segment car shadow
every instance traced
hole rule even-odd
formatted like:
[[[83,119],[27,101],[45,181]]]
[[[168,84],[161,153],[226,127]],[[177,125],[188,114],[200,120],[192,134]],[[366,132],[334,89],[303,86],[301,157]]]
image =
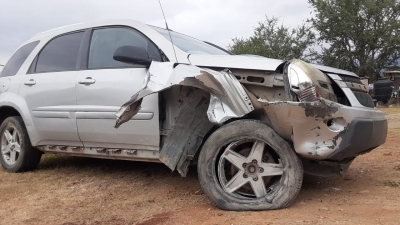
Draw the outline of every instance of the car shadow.
[[[177,171],[171,171],[168,167],[161,163],[130,161],[103,159],[79,157],[68,156],[64,155],[46,154],[43,157],[36,172],[56,170],[59,172],[78,177],[81,173],[85,173],[85,176],[96,177],[114,177],[141,178],[152,178],[149,180],[163,180],[170,179],[173,181],[178,180],[193,186],[198,186],[197,177],[197,169],[195,165],[191,165],[186,178],[182,178]],[[357,176],[356,171],[349,170],[350,174],[343,178],[327,178],[314,176],[305,174],[303,180],[302,189],[297,201],[303,201],[327,194],[334,196],[349,188],[354,184],[356,184],[358,179],[364,179],[364,177]],[[177,186],[173,184],[171,186]]]
[[[61,170],[66,170],[70,169],[77,170],[84,172],[90,173],[90,171],[100,171],[104,173],[114,174],[123,173],[129,173],[134,175],[138,175],[142,174],[146,176],[158,176],[163,177],[167,176],[174,177],[180,177],[179,173],[171,171],[168,167],[161,163],[151,162],[129,161],[124,160],[102,159],[98,158],[78,157],[70,156],[66,155],[52,154],[44,154],[37,170],[52,170],[56,169]],[[189,177],[197,177],[196,166],[190,166],[189,171],[187,175]]]

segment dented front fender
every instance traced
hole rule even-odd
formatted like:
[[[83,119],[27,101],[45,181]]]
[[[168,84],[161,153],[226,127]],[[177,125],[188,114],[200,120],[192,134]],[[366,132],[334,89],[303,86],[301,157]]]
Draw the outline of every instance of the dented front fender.
[[[219,71],[203,68],[191,65],[180,64],[176,64],[168,62],[152,62],[144,82],[143,88],[132,97],[128,102],[124,104],[116,114],[117,119],[115,127],[117,128],[122,124],[130,120],[140,109],[140,105],[143,98],[150,94],[162,91],[176,85],[190,86],[199,88],[210,93],[210,102],[207,114],[210,122],[217,124],[221,124],[232,118],[238,118],[244,116],[255,109],[249,97],[243,87],[233,74],[229,70]]]

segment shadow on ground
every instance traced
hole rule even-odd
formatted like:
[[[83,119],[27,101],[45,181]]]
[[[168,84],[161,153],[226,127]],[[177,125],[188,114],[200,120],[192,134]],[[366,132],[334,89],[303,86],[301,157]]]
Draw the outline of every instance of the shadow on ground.
[[[79,171],[84,172],[89,175],[96,176],[99,172],[103,175],[108,175],[113,176],[119,174],[131,174],[136,176],[151,177],[161,179],[176,178],[181,176],[176,171],[172,172],[168,167],[161,163],[142,162],[132,161],[115,160],[91,158],[75,157],[62,155],[44,154],[37,171],[38,173],[42,170],[49,171],[54,170],[63,171],[67,171],[72,169],[79,173]],[[313,176],[305,174],[304,177],[302,189],[309,191],[322,191],[333,187],[337,189],[335,186],[341,186],[347,182],[351,182],[351,179],[337,178],[326,178]],[[188,182],[194,178],[197,179],[197,170],[196,166],[190,166],[188,175],[186,176],[189,178]]]

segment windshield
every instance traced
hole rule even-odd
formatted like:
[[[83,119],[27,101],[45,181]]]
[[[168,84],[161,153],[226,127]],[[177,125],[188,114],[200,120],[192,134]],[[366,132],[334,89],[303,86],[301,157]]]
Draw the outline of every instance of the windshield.
[[[190,54],[199,54],[220,55],[229,55],[229,53],[219,48],[196,39],[179,33],[173,32],[171,30],[171,36],[173,40],[173,44],[179,48],[180,49]],[[152,27],[162,35],[168,40],[170,41],[170,37],[168,31],[164,29],[156,27]]]

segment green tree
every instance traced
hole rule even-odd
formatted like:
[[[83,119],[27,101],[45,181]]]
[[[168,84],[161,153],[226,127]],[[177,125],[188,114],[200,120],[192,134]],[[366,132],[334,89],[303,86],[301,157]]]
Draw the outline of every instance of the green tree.
[[[270,58],[282,59],[287,60],[295,58],[305,60],[310,57],[311,52],[310,47],[315,43],[315,36],[310,27],[309,27],[304,23],[296,29],[290,29],[287,27],[278,24],[279,19],[274,17],[270,18],[266,17],[265,21],[258,22],[258,27],[254,28],[254,35],[246,39],[242,38],[237,38],[232,39],[234,45],[229,45],[228,49],[235,54],[251,54],[263,56]]]
[[[361,76],[365,76],[376,79],[380,72],[384,69],[395,66],[400,57],[399,53],[400,43],[400,4],[398,0],[308,0],[314,9],[315,16],[309,20],[313,27],[318,33],[317,39],[319,44],[323,46],[318,58],[322,64],[352,71]]]

